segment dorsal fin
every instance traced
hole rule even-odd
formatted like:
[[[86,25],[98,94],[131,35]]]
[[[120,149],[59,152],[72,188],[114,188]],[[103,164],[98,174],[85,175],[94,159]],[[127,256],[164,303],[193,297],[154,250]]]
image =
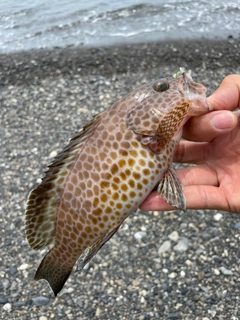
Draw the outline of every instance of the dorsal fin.
[[[31,191],[28,198],[26,212],[26,227],[25,225],[27,239],[31,248],[36,249],[42,248],[55,240],[55,229],[56,215],[61,194],[67,178],[75,161],[83,146],[94,132],[99,123],[101,116],[99,115],[93,119],[93,121],[86,125],[82,131],[76,135],[62,151],[57,156],[49,167],[40,185]]]

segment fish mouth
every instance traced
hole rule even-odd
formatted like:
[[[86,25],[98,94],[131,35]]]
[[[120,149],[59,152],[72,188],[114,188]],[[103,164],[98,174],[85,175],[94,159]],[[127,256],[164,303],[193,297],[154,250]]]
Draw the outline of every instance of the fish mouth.
[[[204,86],[198,83],[195,83],[191,76],[191,73],[183,71],[181,75],[182,81],[181,90],[182,88],[182,92],[191,102],[193,107],[194,104],[195,115],[196,115],[207,112],[213,111],[213,109],[212,105],[208,102],[205,94],[207,90]],[[201,92],[196,92],[199,90]]]
[[[183,80],[184,84],[184,88],[187,94],[189,94],[189,80],[193,81],[190,74],[186,72],[183,72],[182,75]]]

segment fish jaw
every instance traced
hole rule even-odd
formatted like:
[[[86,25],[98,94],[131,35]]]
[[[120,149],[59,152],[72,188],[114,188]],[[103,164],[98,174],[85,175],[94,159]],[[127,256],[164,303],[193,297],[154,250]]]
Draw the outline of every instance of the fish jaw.
[[[179,76],[178,81],[178,89],[181,94],[185,97],[185,99],[189,101],[190,105],[188,112],[188,116],[195,116],[207,113],[213,110],[213,108],[208,102],[206,96],[206,92],[207,90],[205,86],[199,83],[194,82],[189,72],[183,72],[181,76]],[[184,123],[190,118],[186,119],[185,119]]]

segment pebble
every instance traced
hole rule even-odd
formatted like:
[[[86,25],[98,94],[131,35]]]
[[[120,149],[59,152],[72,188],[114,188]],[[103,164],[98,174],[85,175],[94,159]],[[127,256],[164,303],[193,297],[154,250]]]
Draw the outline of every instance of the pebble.
[[[169,313],[168,315],[168,319],[179,319],[179,315],[176,313]]]
[[[163,242],[158,251],[159,256],[160,255],[165,252],[170,250],[171,248],[171,242],[167,240]]]
[[[185,271],[181,270],[180,273],[180,275],[183,279],[186,275]]]
[[[5,311],[10,312],[12,308],[11,304],[10,303],[6,303],[3,307],[3,308]]]
[[[223,290],[221,293],[221,298],[225,298],[227,295],[227,290]]]
[[[9,268],[9,272],[12,276],[13,275],[17,272],[17,268],[13,267],[11,267]]]
[[[235,223],[237,224],[234,224],[233,228],[235,229],[239,229],[240,227],[240,223]]]
[[[3,297],[1,298],[0,296],[0,304],[6,304],[8,301],[8,299]]]
[[[18,269],[18,270],[22,271],[20,270],[25,270],[29,268],[29,265],[25,263],[21,265]]]
[[[99,317],[101,313],[101,309],[97,307],[95,312],[95,316],[98,317]]]
[[[140,232],[136,232],[134,235],[135,239],[140,240],[142,240],[145,236],[146,238],[147,233],[143,231],[138,231]]]
[[[177,277],[177,273],[173,272],[171,273],[167,276],[171,279],[173,279]]]
[[[205,276],[205,272],[203,271],[199,271],[197,275],[198,281],[202,281],[203,280]]]
[[[9,280],[6,279],[2,281],[2,285],[6,290],[9,286]]]
[[[53,151],[49,154],[49,158],[53,159],[54,158],[57,156],[58,152],[55,150]]]
[[[189,242],[187,237],[181,237],[178,243],[173,248],[174,250],[179,252],[183,252],[187,251],[189,246]]]
[[[49,298],[42,296],[39,296],[35,297],[32,299],[34,304],[37,306],[41,306],[46,305],[49,303]]]
[[[220,271],[219,270],[215,268],[214,270],[213,270],[215,275],[220,275]]]
[[[202,286],[204,285],[199,284],[199,288],[204,292],[208,294],[209,292],[207,288],[208,287]]]
[[[230,276],[234,274],[233,273],[231,270],[224,267],[221,267],[220,270],[222,274]]]
[[[44,316],[40,316],[39,320],[48,320],[48,318]]]
[[[214,220],[216,221],[220,221],[222,219],[223,215],[220,213],[216,213],[214,216]]]
[[[177,231],[173,231],[168,237],[169,239],[175,242],[177,242],[179,239],[179,235]]]

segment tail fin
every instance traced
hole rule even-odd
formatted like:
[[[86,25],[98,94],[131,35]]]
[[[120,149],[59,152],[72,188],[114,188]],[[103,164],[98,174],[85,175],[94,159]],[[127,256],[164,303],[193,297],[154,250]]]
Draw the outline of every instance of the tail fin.
[[[44,279],[48,282],[56,297],[61,290],[68,278],[72,270],[72,267],[70,267],[58,262],[55,258],[53,260],[52,253],[51,255],[52,251],[51,249],[46,255],[41,262],[39,267],[38,268],[34,278],[36,280]]]

